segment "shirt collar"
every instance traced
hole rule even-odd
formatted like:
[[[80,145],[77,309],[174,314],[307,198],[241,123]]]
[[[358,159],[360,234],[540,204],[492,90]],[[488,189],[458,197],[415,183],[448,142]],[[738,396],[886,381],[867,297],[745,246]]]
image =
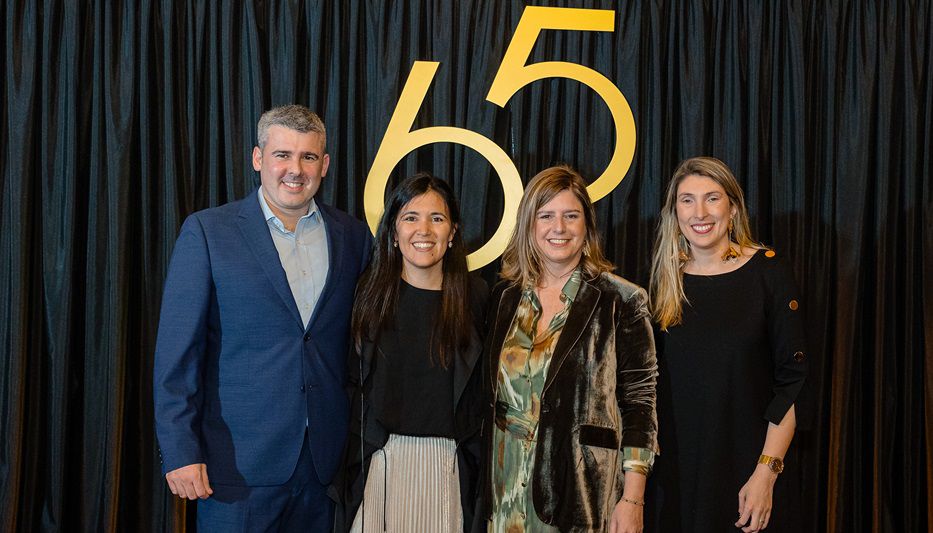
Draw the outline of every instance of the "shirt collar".
[[[578,266],[574,271],[562,289],[562,293],[571,303],[575,300],[582,282],[582,267]]]
[[[281,220],[273,213],[264,196],[262,187],[260,186],[257,192],[260,205],[263,212],[264,218],[267,222],[271,222],[282,231],[287,233]],[[304,219],[315,217],[313,216],[319,212],[313,197],[309,205],[308,213],[300,218],[299,222]]]

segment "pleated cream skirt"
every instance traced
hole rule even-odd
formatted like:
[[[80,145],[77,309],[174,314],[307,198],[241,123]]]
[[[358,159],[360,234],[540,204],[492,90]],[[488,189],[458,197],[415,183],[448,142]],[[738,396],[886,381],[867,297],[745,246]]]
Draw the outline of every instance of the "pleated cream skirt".
[[[372,456],[362,503],[351,528],[352,533],[398,532],[402,533],[447,532],[453,533],[462,531],[462,516],[455,440],[433,437],[415,437],[391,434],[384,448]]]

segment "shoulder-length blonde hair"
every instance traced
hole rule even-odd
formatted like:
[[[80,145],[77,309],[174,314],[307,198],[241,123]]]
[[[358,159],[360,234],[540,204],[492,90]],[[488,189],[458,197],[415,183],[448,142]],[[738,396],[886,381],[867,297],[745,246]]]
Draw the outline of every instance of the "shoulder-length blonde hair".
[[[502,277],[520,286],[532,285],[536,286],[542,275],[542,253],[534,239],[536,213],[562,191],[568,190],[578,199],[582,207],[586,231],[581,263],[585,277],[591,279],[614,269],[614,265],[606,259],[602,251],[601,240],[596,227],[594,208],[586,189],[586,184],[581,175],[569,166],[561,165],[541,170],[528,184],[519,205],[516,226],[502,257]]]
[[[752,239],[749,227],[749,219],[742,190],[728,166],[718,159],[711,157],[695,157],[682,162],[675,171],[669,184],[660,216],[651,271],[650,288],[652,299],[652,313],[662,330],[680,323],[682,318],[683,303],[687,301],[683,288],[683,268],[692,255],[689,243],[680,231],[676,210],[676,195],[680,184],[687,176],[702,176],[712,179],[724,189],[731,206],[735,206],[735,214],[732,220],[733,229],[730,233],[730,239],[743,248],[765,248]]]

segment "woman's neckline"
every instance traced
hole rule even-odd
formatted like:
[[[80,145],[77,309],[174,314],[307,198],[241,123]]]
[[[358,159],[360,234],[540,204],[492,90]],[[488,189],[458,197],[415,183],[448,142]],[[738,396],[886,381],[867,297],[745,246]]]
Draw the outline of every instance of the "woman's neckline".
[[[405,286],[416,291],[419,291],[427,293],[437,294],[442,292],[442,288],[435,289],[431,289],[418,287],[412,284],[403,278],[400,278],[401,283]]]
[[[742,271],[750,264],[755,261],[756,261],[763,251],[762,249],[756,249],[752,255],[741,265],[735,269],[730,271],[712,274],[698,274],[683,272],[684,277],[689,276],[695,278],[723,278]]]

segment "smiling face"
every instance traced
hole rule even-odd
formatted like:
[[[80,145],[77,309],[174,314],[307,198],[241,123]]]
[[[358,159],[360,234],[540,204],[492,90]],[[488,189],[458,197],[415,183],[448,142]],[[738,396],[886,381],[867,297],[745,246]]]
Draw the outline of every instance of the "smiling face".
[[[577,265],[581,259],[586,233],[586,228],[582,204],[570,190],[564,189],[537,210],[535,215],[534,234],[534,241],[546,269],[553,275],[562,275]]]
[[[289,221],[296,221],[307,213],[310,203],[317,191],[329,165],[329,157],[324,151],[324,138],[316,132],[302,133],[279,125],[269,126],[267,142],[263,148],[254,147],[252,159],[254,169],[259,172],[264,196],[271,210],[288,226]]]
[[[736,211],[723,187],[711,178],[698,175],[688,175],[678,185],[675,198],[676,214],[680,230],[694,249],[723,254],[729,247],[729,224]]]
[[[396,241],[403,258],[402,277],[410,282],[419,279],[442,277],[443,258],[456,231],[451,222],[447,204],[437,192],[430,190],[413,198],[401,208],[395,222]]]

